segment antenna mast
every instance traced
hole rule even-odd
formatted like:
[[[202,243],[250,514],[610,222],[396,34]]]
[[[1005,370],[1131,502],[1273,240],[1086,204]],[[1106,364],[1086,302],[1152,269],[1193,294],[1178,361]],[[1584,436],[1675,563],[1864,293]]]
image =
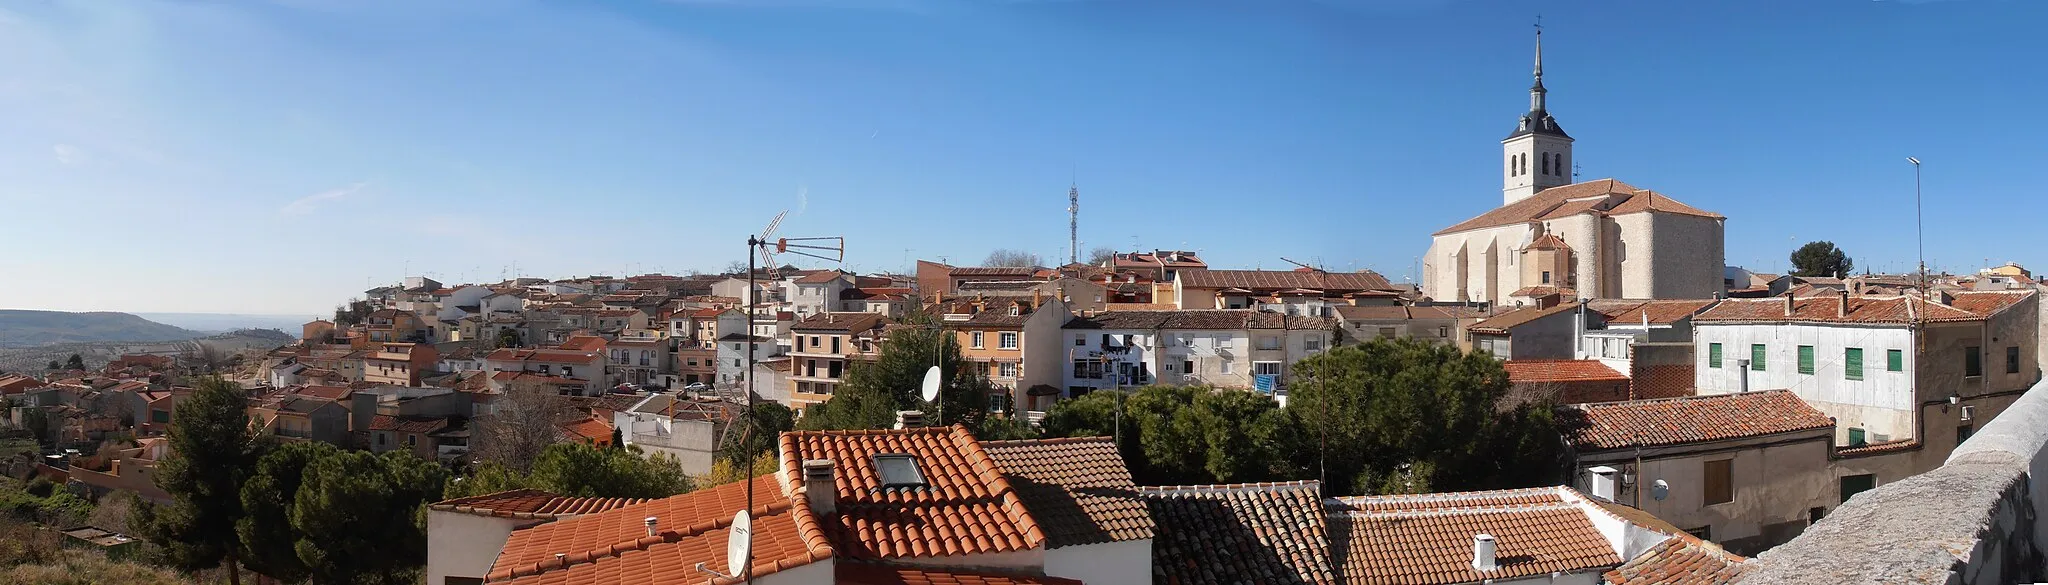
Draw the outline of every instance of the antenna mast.
[[[1078,264],[1078,189],[1077,184],[1070,184],[1069,199],[1070,204],[1068,210],[1070,214],[1070,264]]]

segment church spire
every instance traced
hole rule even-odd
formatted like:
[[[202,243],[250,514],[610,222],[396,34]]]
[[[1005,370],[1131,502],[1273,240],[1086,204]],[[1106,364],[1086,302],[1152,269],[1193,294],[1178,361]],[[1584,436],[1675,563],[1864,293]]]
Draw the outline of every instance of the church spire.
[[[1542,83],[1543,71],[1541,40],[1542,31],[1539,17],[1536,25],[1535,40],[1534,83],[1531,89],[1531,112],[1543,112],[1547,110],[1545,100],[1547,92]]]

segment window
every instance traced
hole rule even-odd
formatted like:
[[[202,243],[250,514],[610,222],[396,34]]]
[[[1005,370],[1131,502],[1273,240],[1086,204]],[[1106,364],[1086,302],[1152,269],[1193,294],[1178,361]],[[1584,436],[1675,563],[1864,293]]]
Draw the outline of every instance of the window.
[[[1382,338],[1392,338],[1397,337],[1396,328],[1392,327],[1380,327],[1378,330],[1378,336]]]
[[[1845,348],[1844,363],[1844,375],[1847,380],[1862,380],[1864,377],[1863,354],[1862,348]]]
[[[1718,343],[1710,343],[1708,350],[1708,367],[1713,368],[1720,368],[1722,361],[1722,344]]]
[[[1839,479],[1839,489],[1840,497],[1839,502],[1846,502],[1855,494],[1874,489],[1876,485],[1874,474],[1846,475]]]
[[[651,350],[642,350],[640,354],[640,361],[639,365],[644,366],[651,366],[652,354]]]
[[[820,336],[815,336],[810,336],[810,346],[814,348],[821,346],[821,341]]]
[[[2018,346],[2008,346],[2006,349],[2006,367],[2005,372],[2009,374],[2015,374],[2020,372],[2020,365],[2019,358],[2020,354]]]
[[[1280,349],[1280,341],[1278,337],[1272,336],[1261,336],[1258,341],[1258,349],[1263,350],[1276,350]]]
[[[1085,346],[1086,341],[1085,339],[1085,335],[1076,335],[1074,339],[1074,346],[1078,347]]]
[[[1733,498],[1732,479],[1732,458],[1704,462],[1704,481],[1703,489],[1704,505],[1710,505],[1731,502]]]
[[[1887,371],[1892,372],[1901,372],[1903,369],[1903,351],[1898,349],[1891,349],[1887,351]]]
[[[1551,174],[1551,161],[1549,153],[1540,153],[1540,170],[1541,174],[1547,175]]]
[[[1449,326],[1439,326],[1437,330],[1438,337],[1443,338],[1449,338]]]
[[[841,352],[841,342],[842,338],[838,336],[833,336],[831,339],[830,348],[830,352],[836,354]]]
[[[1981,348],[1976,346],[1970,346],[1965,349],[1966,353],[1965,360],[1965,377],[1971,377],[1982,376],[1982,365]]]
[[[1164,371],[1168,373],[1172,373],[1176,372],[1176,366],[1171,362],[1167,362],[1163,364]]]
[[[1017,349],[1019,342],[1019,334],[1014,332],[1003,332],[999,334],[999,349]]]
[[[1956,432],[1956,443],[1959,445],[1968,440],[1974,433],[1974,425],[1969,423],[1966,423],[1957,425]]]
[[[1801,374],[1814,374],[1814,347],[1809,345],[1802,345],[1798,347],[1798,356],[1797,371]]]
[[[999,377],[1008,378],[1013,378],[1017,377],[1018,364],[1014,362],[1004,362],[999,365]]]
[[[1279,375],[1281,372],[1280,362],[1266,361],[1254,362],[1254,375]]]
[[[1219,362],[1219,370],[1221,374],[1231,374],[1233,370],[1232,366],[1232,362],[1226,359]]]
[[[574,375],[572,367],[566,365],[561,368],[563,377],[573,377]]]
[[[1305,340],[1304,347],[1305,351],[1320,351],[1322,348],[1323,341],[1321,336],[1316,334],[1310,334]]]
[[[1191,360],[1183,360],[1182,365],[1182,371],[1189,374],[1194,373],[1195,366],[1195,362]]]
[[[381,433],[376,433],[376,441],[377,445],[382,446],[386,444],[388,436],[386,433],[379,432]]]
[[[979,331],[970,332],[970,347],[975,348],[983,348],[984,333]]]
[[[151,410],[150,415],[151,422],[160,423],[170,423],[171,415],[170,411],[160,410]]]
[[[1547,270],[1541,272],[1540,283],[1546,285],[1551,284],[1552,280],[1552,272]]]
[[[1763,344],[1751,344],[1751,351],[1752,356],[1750,368],[1754,371],[1766,371],[1766,346]]]
[[[842,369],[844,365],[844,362],[836,361],[828,362],[828,378],[837,379],[841,377]]]
[[[899,488],[912,488],[923,487],[926,482],[918,467],[916,457],[906,454],[878,454],[874,456],[875,469],[880,477],[881,489]]]

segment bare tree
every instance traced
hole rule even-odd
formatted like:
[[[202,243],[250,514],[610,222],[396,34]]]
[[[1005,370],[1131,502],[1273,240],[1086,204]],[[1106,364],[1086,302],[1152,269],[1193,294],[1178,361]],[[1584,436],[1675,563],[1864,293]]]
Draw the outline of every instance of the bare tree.
[[[740,260],[736,260],[728,263],[725,267],[724,274],[731,275],[739,275],[744,276],[748,270],[747,262]]]
[[[522,382],[510,385],[494,403],[493,413],[477,418],[476,433],[472,442],[472,458],[477,462],[493,462],[523,473],[528,472],[534,460],[547,446],[561,441],[557,424],[570,409],[568,402],[552,388],[538,383]]]
[[[1102,266],[1112,261],[1116,253],[1113,248],[1105,247],[1096,247],[1089,252],[1087,263],[1096,266]]]
[[[993,267],[1024,267],[1029,268],[1041,266],[1044,262],[1037,254],[1017,249],[998,249],[991,252],[988,257],[984,260],[983,265]]]

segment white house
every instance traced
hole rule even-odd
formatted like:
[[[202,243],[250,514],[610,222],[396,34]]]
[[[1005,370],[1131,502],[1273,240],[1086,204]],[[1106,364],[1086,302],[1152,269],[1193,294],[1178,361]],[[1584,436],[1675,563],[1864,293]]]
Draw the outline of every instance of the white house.
[[[586,498],[564,497],[537,490],[523,489],[438,502],[430,505],[427,512],[427,533],[429,545],[425,582],[431,584],[483,583],[501,549],[513,531],[561,519],[634,505],[646,501],[626,498]]]
[[[1151,383],[1176,384],[1203,384],[1284,392],[1294,362],[1326,350],[1335,339],[1336,320],[1318,316],[1293,316],[1267,311],[1221,309],[1166,311],[1113,311],[1068,320],[1062,332],[1069,367],[1064,377],[1071,392]]]
[[[743,410],[744,406],[716,399],[680,399],[672,394],[651,394],[630,408],[613,413],[613,422],[626,445],[636,445],[649,453],[661,453],[676,456],[686,473],[699,477],[710,473],[726,422]]]

